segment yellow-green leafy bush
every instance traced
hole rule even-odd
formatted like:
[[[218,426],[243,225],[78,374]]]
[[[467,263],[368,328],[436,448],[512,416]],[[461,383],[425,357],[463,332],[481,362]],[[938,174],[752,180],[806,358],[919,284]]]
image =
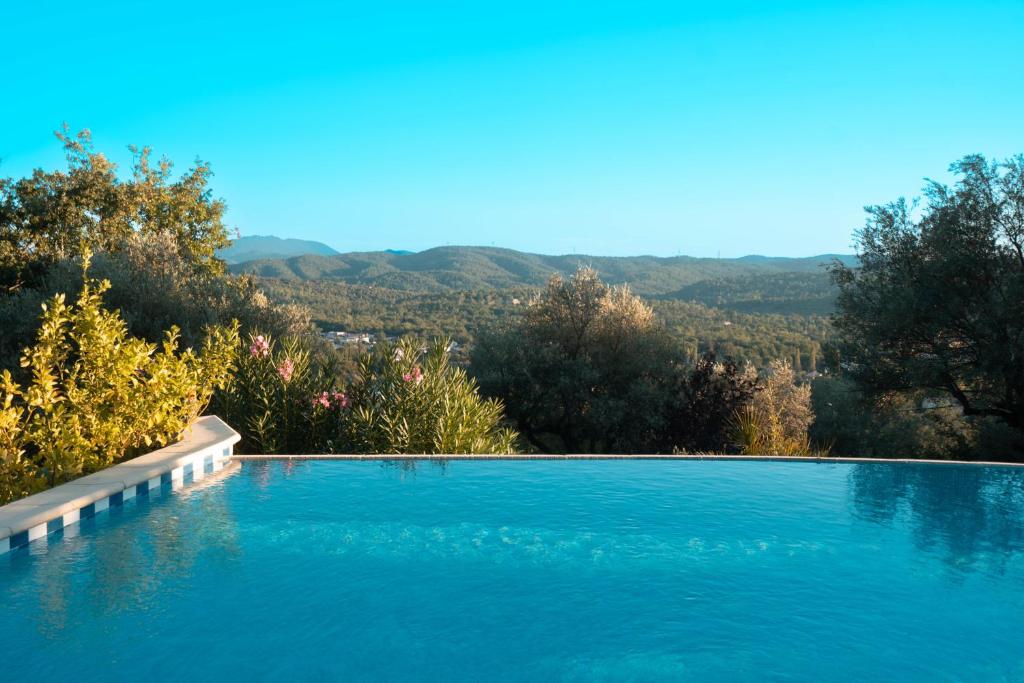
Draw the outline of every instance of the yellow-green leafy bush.
[[[178,350],[177,328],[170,329],[161,345],[128,336],[126,325],[117,312],[104,309],[101,297],[110,283],[88,278],[88,253],[84,260],[84,284],[75,304],[68,305],[60,294],[45,304],[35,345],[24,350],[21,363],[29,378],[23,388],[6,369],[0,379],[0,502],[6,502],[103,468],[119,460],[174,442],[207,405],[214,390],[227,385],[238,340],[237,326],[210,328],[200,351]]]

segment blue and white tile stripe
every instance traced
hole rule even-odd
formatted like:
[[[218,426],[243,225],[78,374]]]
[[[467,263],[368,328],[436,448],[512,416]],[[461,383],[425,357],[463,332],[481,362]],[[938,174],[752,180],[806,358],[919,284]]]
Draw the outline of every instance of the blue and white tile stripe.
[[[153,496],[199,480],[211,473],[219,471],[232,457],[234,444],[239,440],[239,435],[216,416],[207,416],[197,420],[180,442],[18,501],[0,507],[0,554],[25,546],[125,502],[137,496]]]

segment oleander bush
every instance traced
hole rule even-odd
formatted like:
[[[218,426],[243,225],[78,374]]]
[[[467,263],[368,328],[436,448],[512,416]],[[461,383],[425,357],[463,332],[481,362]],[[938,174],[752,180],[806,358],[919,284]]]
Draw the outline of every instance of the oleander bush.
[[[83,286],[75,303],[68,305],[62,293],[45,304],[34,346],[25,349],[20,360],[30,379],[21,387],[5,369],[0,378],[0,502],[6,502],[108,466],[118,461],[175,441],[207,405],[215,389],[226,387],[230,378],[238,336],[238,324],[209,328],[200,351],[178,349],[178,330],[172,327],[159,345],[130,336],[120,315],[103,307],[103,295],[109,288],[109,282],[88,277],[90,253],[85,249],[83,261]]]
[[[212,408],[225,421],[241,433],[242,438],[236,448],[237,452],[261,454],[306,453],[330,452],[334,450],[338,432],[337,417],[326,410],[314,410],[324,401],[327,408],[340,407],[344,402],[342,393],[334,390],[334,375],[329,365],[316,361],[305,339],[300,337],[286,337],[279,343],[270,335],[252,333],[236,350],[236,373],[231,384],[215,396]]]
[[[212,409],[243,434],[237,451],[249,453],[363,453],[386,454],[409,453],[511,453],[515,448],[516,433],[502,427],[503,409],[499,401],[480,398],[474,381],[463,370],[450,365],[447,340],[437,341],[428,348],[410,337],[391,344],[382,341],[360,357],[350,386],[343,388],[337,383],[335,369],[315,357],[300,339],[287,338],[279,342],[268,335],[252,335],[237,350],[237,372],[231,385],[215,397]]]
[[[448,340],[436,340],[427,348],[412,338],[403,338],[394,344],[379,343],[361,359],[356,378],[344,395],[351,405],[342,415],[342,439],[353,452],[365,453],[464,454],[506,454],[515,452],[517,434],[502,426],[504,415],[502,403],[496,399],[484,399],[479,394],[475,380],[468,377],[466,371],[450,365]]]

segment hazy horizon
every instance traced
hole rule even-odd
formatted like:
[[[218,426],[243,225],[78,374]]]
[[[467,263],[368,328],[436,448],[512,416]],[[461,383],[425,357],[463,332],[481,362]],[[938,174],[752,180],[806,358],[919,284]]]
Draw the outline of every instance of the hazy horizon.
[[[212,192],[228,201],[227,223],[245,235],[265,234],[321,241],[342,252],[475,244],[548,254],[737,257],[750,254],[795,257],[852,252],[852,235],[864,222],[863,206],[918,194],[926,177],[948,181],[947,165],[972,152],[1000,159],[1024,151],[1024,90],[1015,86],[1024,57],[1024,5],[1018,2],[921,2],[645,3],[427,7],[412,3],[381,9],[300,0],[286,9],[185,0],[170,14],[157,4],[61,2],[4,8],[9,91],[29,94],[0,112],[0,177],[22,177],[36,167],[60,168],[64,158],[51,133],[66,121],[73,130],[90,128],[98,149],[126,168],[129,144],[148,145],[182,169],[198,157],[213,165]]]

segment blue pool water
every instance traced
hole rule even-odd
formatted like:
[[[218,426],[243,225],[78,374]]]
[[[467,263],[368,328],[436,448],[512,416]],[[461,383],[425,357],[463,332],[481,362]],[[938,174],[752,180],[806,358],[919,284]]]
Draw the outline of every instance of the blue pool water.
[[[420,463],[413,469],[377,462],[248,463],[224,478],[150,500],[132,501],[55,539],[0,557],[2,680],[260,681],[405,680],[1024,681],[1024,471],[1003,468],[878,464],[630,461]]]

